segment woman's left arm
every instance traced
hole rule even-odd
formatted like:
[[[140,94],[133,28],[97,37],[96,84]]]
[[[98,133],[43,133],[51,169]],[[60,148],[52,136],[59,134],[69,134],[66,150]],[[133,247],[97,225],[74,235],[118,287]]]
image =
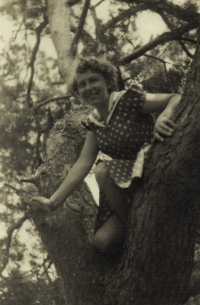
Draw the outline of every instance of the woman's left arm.
[[[146,96],[146,100],[143,106],[143,111],[144,113],[161,112],[164,110],[169,109],[166,111],[170,112],[171,110],[173,111],[175,107],[176,107],[180,100],[181,96],[180,94],[171,94],[159,93],[155,94],[151,93],[147,93]]]

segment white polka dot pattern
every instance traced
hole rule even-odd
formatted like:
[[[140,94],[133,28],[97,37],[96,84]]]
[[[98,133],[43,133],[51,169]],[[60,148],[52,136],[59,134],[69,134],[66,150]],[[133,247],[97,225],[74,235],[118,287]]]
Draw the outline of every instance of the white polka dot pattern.
[[[118,102],[114,104],[114,100],[110,99],[109,104],[109,109],[113,112],[109,112],[108,116],[107,125],[100,117],[97,112],[90,114],[85,125],[86,127],[94,132],[96,136],[99,148],[102,153],[100,157],[104,162],[116,184],[123,188],[130,186],[133,177],[141,177],[144,163],[144,155],[147,148],[143,149],[145,143],[150,143],[152,138],[152,133],[154,124],[152,116],[149,114],[143,114],[142,109],[145,99],[143,91],[139,88],[134,87],[134,89],[130,88],[119,96]],[[115,93],[115,101],[117,95]]]

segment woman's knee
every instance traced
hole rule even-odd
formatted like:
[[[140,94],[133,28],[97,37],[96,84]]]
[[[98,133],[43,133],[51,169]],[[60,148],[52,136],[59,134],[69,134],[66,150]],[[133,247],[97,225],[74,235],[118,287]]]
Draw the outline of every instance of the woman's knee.
[[[96,167],[95,173],[95,177],[98,184],[100,188],[104,186],[106,181],[108,180],[109,176],[108,170],[107,169],[104,163],[102,162],[100,162]]]
[[[105,254],[108,254],[109,253],[111,249],[110,248],[110,244],[105,235],[100,232],[96,231],[98,232],[95,234],[93,243],[96,249],[97,249],[101,252]]]
[[[108,219],[106,223],[97,231],[94,237],[94,241],[93,242],[95,247],[101,252],[107,255],[111,255],[116,254],[122,251],[125,238],[126,234],[126,231],[124,227],[116,215],[114,215],[109,219]]]
[[[97,232],[95,236],[94,235],[94,239],[93,243],[96,249],[102,253],[106,255],[117,255],[117,254],[122,252],[123,248],[123,246],[124,240],[111,240],[105,236],[100,233]]]

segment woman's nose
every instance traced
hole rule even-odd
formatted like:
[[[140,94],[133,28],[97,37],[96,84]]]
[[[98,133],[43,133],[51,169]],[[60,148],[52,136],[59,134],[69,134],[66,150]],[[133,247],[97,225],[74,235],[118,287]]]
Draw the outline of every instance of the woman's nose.
[[[87,90],[93,89],[92,88],[92,86],[90,82],[87,82],[85,88]]]

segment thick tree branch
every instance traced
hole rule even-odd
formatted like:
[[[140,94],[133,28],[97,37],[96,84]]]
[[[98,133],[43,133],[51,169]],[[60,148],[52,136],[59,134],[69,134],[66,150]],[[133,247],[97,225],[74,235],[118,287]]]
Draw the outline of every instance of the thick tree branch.
[[[162,17],[164,21],[168,27],[171,31],[175,29],[174,25],[170,22],[169,17],[168,19],[164,12],[163,11],[159,9],[160,10],[159,13]],[[193,56],[186,47],[182,41],[179,41],[179,43],[182,48],[188,57],[189,56],[191,58],[193,58]]]
[[[101,41],[104,35],[104,30],[102,26],[101,22],[98,18],[97,16],[95,7],[91,7],[93,8],[90,8],[92,17],[95,25],[96,36],[96,40],[98,44],[97,45],[97,56],[102,58],[106,59],[106,45],[103,43]]]
[[[81,38],[86,38],[88,40],[94,41],[93,37],[87,32],[83,29],[82,33]],[[71,31],[72,33],[76,33],[76,27],[72,26],[71,27]]]
[[[146,10],[148,9],[159,13],[158,10],[160,11],[160,10],[165,12],[169,15],[175,17],[179,20],[185,21],[186,22],[190,22],[193,18],[195,19],[200,16],[200,15],[198,12],[186,9],[179,5],[175,4],[171,1],[170,2],[166,0],[160,0],[154,1],[156,0],[143,1],[121,0],[117,0],[120,2],[125,2],[129,4],[133,4],[133,1],[136,6],[140,5],[144,5],[144,6]]]
[[[179,20],[186,21],[184,22],[189,22],[193,19],[197,19],[200,15],[198,12],[192,12],[188,13],[188,10],[185,9],[178,5],[176,5],[171,2],[170,3],[166,1],[143,1],[145,2],[137,1],[139,2],[135,1],[134,2],[136,6],[132,5],[129,9],[125,10],[120,13],[114,18],[113,18],[107,22],[104,26],[104,30],[106,30],[113,27],[120,21],[128,19],[132,16],[136,15],[138,12],[148,10],[154,11],[156,13],[161,14],[161,12],[165,12],[171,16],[175,17]],[[133,4],[133,2],[134,1],[118,1],[120,2],[124,2],[128,3]]]
[[[101,23],[96,14],[96,10],[95,7],[91,7],[90,9],[93,20],[95,25],[96,36],[97,38],[99,33],[100,35],[101,29]]]
[[[83,29],[85,21],[90,4],[90,0],[85,0],[84,6],[81,14],[78,27],[73,40],[72,43],[71,47],[71,51],[74,57],[76,55],[78,42],[79,42]]]
[[[103,33],[111,28],[115,27],[117,23],[123,21],[121,20],[125,20],[130,19],[131,16],[135,16],[138,12],[145,10],[146,10],[146,6],[142,5],[135,6],[128,8],[130,9],[125,10],[120,13],[115,17],[114,17],[101,27],[103,27]]]
[[[170,32],[166,32],[160,35],[145,45],[133,52],[133,53],[123,57],[120,60],[120,64],[126,64],[139,57],[142,56],[148,51],[152,49],[161,44],[163,44],[170,41],[177,40],[181,40],[182,35],[198,27],[199,23],[199,18],[197,18],[188,23],[188,24]]]
[[[70,83],[73,76],[74,70],[74,59],[70,51],[71,50],[72,42],[71,27],[70,22],[71,10],[70,5],[67,5],[69,1],[63,0],[58,1],[54,0],[47,0],[47,11],[50,30],[52,41],[55,47],[57,53],[58,59],[58,64],[59,72],[62,78],[66,84]]]
[[[9,227],[7,231],[8,234],[6,242],[6,247],[4,256],[2,264],[0,268],[0,274],[2,274],[2,273],[6,267],[9,261],[9,254],[12,238],[12,236],[15,230],[19,229],[25,221],[29,218],[30,214],[28,211],[25,215],[14,224]]]
[[[165,0],[161,0],[163,1],[150,1],[150,3],[148,3],[150,9],[153,11],[157,12],[157,9],[159,9],[159,11],[163,11],[169,15],[178,19],[186,22],[190,22],[193,18],[195,19],[199,17],[200,15],[198,12],[188,11],[188,9],[186,9],[178,5],[173,3],[174,2],[169,2]]]
[[[66,1],[66,5],[67,4],[70,6],[72,6],[79,3],[80,2],[82,1],[80,0],[70,0]]]

